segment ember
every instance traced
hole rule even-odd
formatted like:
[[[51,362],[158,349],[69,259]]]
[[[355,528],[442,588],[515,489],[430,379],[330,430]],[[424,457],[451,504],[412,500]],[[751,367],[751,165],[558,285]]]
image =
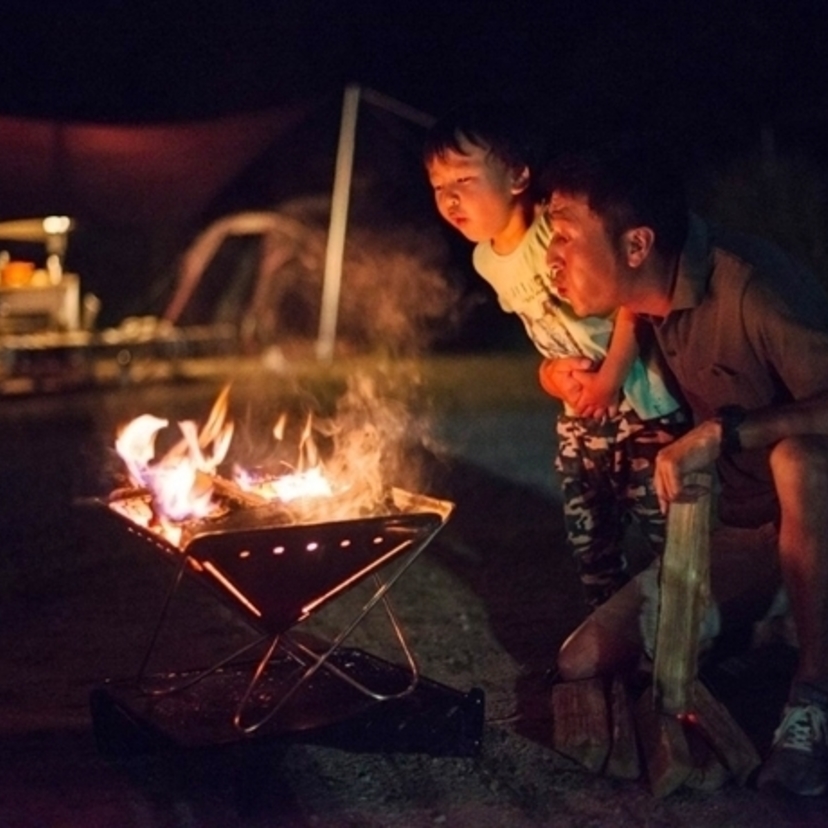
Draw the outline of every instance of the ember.
[[[319,468],[312,468],[305,471],[299,471],[279,477],[257,476],[244,469],[237,469],[235,473],[235,479],[242,490],[253,493],[267,500],[277,499],[284,502],[288,502],[304,497],[326,497],[333,494],[330,484]]]

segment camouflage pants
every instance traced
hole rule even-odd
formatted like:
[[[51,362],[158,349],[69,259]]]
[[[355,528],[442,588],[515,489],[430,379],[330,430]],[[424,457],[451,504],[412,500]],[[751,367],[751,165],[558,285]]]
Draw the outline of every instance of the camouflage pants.
[[[565,527],[568,544],[575,560],[588,604],[593,608],[604,602],[628,580],[627,564],[621,545],[625,530],[632,518],[636,519],[655,556],[663,551],[666,527],[653,486],[653,473],[655,458],[659,450],[688,429],[687,417],[681,412],[662,418],[644,421],[631,410],[604,421],[561,415],[557,422],[558,444],[556,467],[561,476]]]

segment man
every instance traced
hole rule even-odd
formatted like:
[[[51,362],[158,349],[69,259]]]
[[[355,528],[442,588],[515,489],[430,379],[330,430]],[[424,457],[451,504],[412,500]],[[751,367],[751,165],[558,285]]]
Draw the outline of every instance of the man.
[[[758,779],[761,786],[779,785],[802,795],[821,795],[828,780],[828,359],[828,299],[813,276],[770,244],[722,232],[687,214],[681,181],[651,147],[631,144],[560,157],[547,176],[552,237],[547,258],[558,290],[578,314],[600,315],[622,306],[651,323],[662,352],[694,414],[695,427],[657,455],[655,485],[663,510],[678,496],[686,474],[716,466],[721,489],[717,507],[722,528],[712,534],[711,589],[723,624],[756,620],[768,609],[780,576],[791,603],[799,647],[799,664],[773,745]],[[639,651],[643,643],[636,623],[642,608],[642,580],[630,584],[594,614],[565,642],[558,656],[562,677],[574,679],[613,669]],[[740,532],[739,552],[723,555],[725,533]]]

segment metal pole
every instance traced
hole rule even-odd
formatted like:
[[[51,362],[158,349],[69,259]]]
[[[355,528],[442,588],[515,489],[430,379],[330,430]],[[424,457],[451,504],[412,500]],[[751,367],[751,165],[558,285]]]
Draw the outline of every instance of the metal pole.
[[[318,359],[330,361],[333,357],[337,325],[345,240],[354,156],[357,119],[360,95],[360,88],[354,84],[345,88],[336,162],[327,245],[319,328],[316,350]]]
[[[363,88],[362,93],[362,100],[366,103],[376,106],[402,118],[427,129],[431,127],[436,120],[434,116],[416,109],[395,99],[369,88]]]

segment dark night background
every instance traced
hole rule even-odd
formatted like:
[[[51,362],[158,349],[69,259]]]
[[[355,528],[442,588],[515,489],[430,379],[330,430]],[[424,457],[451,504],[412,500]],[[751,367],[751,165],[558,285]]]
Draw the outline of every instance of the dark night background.
[[[64,124],[132,125],[182,124],[324,100],[336,101],[345,83],[357,82],[435,116],[469,95],[489,94],[521,100],[545,120],[551,130],[602,134],[618,127],[645,127],[666,136],[678,149],[695,181],[703,183],[702,205],[760,231],[770,229],[819,267],[824,243],[810,227],[821,224],[828,104],[826,89],[828,14],[819,0],[752,3],[722,2],[597,2],[564,0],[493,2],[314,0],[220,3],[89,3],[35,2],[6,7],[2,28],[0,114]],[[249,204],[232,188],[185,220],[130,223],[84,216],[84,207],[56,188],[53,208],[87,219],[70,246],[69,261],[82,275],[86,286],[103,295],[106,321],[128,312],[159,312],[183,246],[207,221],[229,210],[258,206],[277,195],[259,188]],[[732,168],[770,146],[775,158],[797,158],[793,174],[808,181],[805,193],[793,177],[785,192],[756,192],[749,167],[732,181]],[[292,167],[301,179],[305,161],[309,182],[315,169],[309,153]],[[0,205],[0,218],[20,218],[10,198]],[[762,201],[775,216],[756,216],[756,201]],[[337,111],[333,102],[328,132],[335,136]],[[261,179],[262,162],[246,175]],[[738,197],[722,202],[722,187]],[[420,179],[409,188],[424,188]]]
[[[453,101],[480,91],[520,96],[558,122],[583,113],[599,122],[611,118],[654,122],[712,140],[715,132],[748,134],[766,120],[796,130],[819,115],[825,103],[827,13],[819,0],[789,0],[785,2],[594,2],[551,1],[467,2],[324,0],[244,0],[224,3],[83,3],[37,2],[7,6],[3,22],[3,83],[0,100],[3,113],[80,120],[120,122],[180,120],[262,108],[330,90],[349,80],[359,81],[429,112],[439,112]]]

